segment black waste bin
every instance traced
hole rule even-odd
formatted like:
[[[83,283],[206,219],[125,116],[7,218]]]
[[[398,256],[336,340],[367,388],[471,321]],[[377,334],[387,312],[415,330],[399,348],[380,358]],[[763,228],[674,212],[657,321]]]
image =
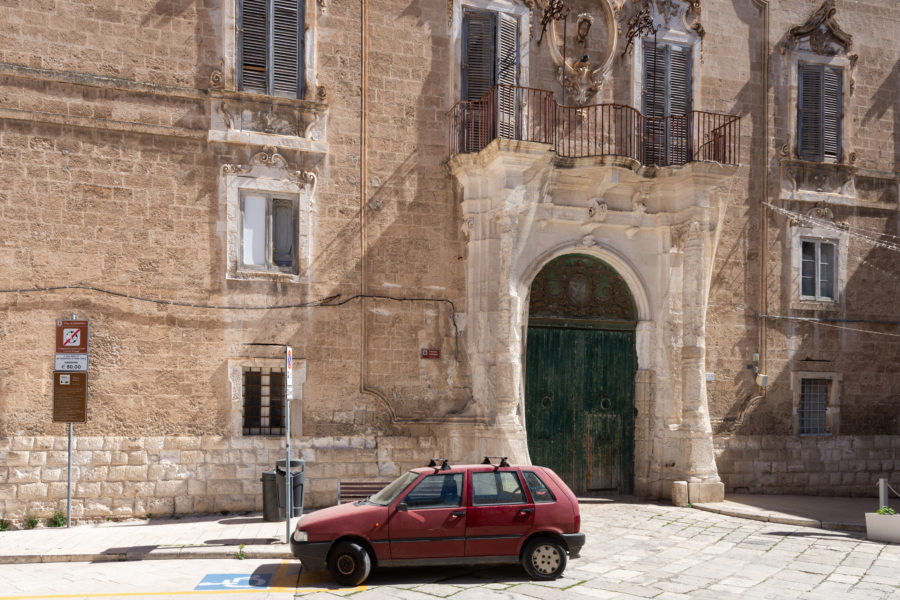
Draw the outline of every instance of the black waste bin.
[[[273,522],[283,520],[283,499],[279,503],[277,494],[276,471],[273,469],[262,473],[263,513],[264,520]]]
[[[305,464],[303,460],[295,459],[291,459],[290,464],[290,477],[292,484],[292,512],[291,516],[295,517],[302,516],[303,512],[305,476]],[[278,513],[282,520],[285,515],[285,483],[286,479],[285,468],[286,460],[280,460],[276,462],[276,480]]]

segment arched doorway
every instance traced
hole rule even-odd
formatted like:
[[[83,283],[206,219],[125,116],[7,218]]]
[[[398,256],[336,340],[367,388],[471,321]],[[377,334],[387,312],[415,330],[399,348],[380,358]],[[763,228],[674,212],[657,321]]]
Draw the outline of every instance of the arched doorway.
[[[525,404],[527,437],[530,457],[534,463],[550,467],[560,475],[576,494],[603,490],[631,494],[634,476],[634,377],[636,368],[635,345],[636,310],[634,301],[625,281],[606,263],[589,255],[571,254],[559,257],[548,263],[535,278],[531,286],[525,370]]]

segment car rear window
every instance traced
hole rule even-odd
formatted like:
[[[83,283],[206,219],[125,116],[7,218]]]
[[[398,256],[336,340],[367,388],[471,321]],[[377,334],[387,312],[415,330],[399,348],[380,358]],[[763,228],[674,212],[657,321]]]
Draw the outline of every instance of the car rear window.
[[[473,488],[472,501],[473,505],[518,504],[523,504],[527,501],[517,473],[513,471],[488,471],[486,472],[472,472],[472,479]]]
[[[556,500],[553,494],[536,472],[530,471],[523,471],[523,476],[531,494],[532,498],[535,503],[548,503]]]

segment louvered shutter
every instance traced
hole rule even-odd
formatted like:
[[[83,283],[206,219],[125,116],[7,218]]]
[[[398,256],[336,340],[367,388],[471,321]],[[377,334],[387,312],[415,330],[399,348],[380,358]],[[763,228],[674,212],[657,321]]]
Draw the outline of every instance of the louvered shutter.
[[[294,240],[296,236],[296,229],[294,223],[294,205],[292,200],[277,198],[272,200],[272,263],[278,267],[291,267],[294,263]]]
[[[496,83],[504,85],[498,91],[498,136],[509,139],[517,139],[517,118],[518,112],[516,87],[518,82],[519,55],[518,51],[519,43],[518,21],[515,17],[502,13],[497,13],[497,50]]]
[[[826,159],[839,161],[841,156],[842,91],[842,69],[825,66],[823,73],[823,97],[822,101],[823,109],[823,154]]]
[[[666,56],[665,47],[646,41],[643,45],[642,92],[642,113],[646,118],[644,122],[643,164],[664,164],[663,154],[665,134],[664,120],[656,119],[665,116],[666,101]]]
[[[824,158],[823,133],[823,84],[824,66],[818,65],[799,64],[798,69],[798,79],[799,83],[798,98],[798,154],[801,159],[820,161]]]
[[[268,77],[267,68],[267,31],[268,27],[267,4],[266,0],[242,0],[240,4],[239,44],[240,58],[239,89],[266,94]]]
[[[463,29],[463,40],[464,48],[462,66],[462,99],[472,101],[479,100],[490,91],[495,82],[495,39],[494,12],[466,10],[464,14]]]
[[[690,159],[688,143],[689,139],[689,128],[687,122],[691,108],[691,49],[685,46],[667,45],[668,61],[668,87],[666,117],[669,137],[668,152],[668,164],[684,164]]]
[[[642,112],[645,117],[644,163],[662,165],[683,164],[690,159],[687,115],[691,110],[691,71],[692,55],[690,47],[664,43],[656,44],[648,40],[643,43],[643,59]]]
[[[273,0],[272,39],[272,94],[277,96],[300,97],[299,81],[301,49],[302,14],[300,10],[302,3],[297,0]]]

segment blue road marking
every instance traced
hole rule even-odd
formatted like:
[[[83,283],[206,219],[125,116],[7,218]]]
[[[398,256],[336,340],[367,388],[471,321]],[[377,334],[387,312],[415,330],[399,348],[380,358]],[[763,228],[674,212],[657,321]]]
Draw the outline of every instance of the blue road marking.
[[[208,590],[232,590],[267,589],[270,585],[273,575],[269,573],[259,574],[238,574],[231,573],[227,574],[207,574],[194,589],[195,591]]]

